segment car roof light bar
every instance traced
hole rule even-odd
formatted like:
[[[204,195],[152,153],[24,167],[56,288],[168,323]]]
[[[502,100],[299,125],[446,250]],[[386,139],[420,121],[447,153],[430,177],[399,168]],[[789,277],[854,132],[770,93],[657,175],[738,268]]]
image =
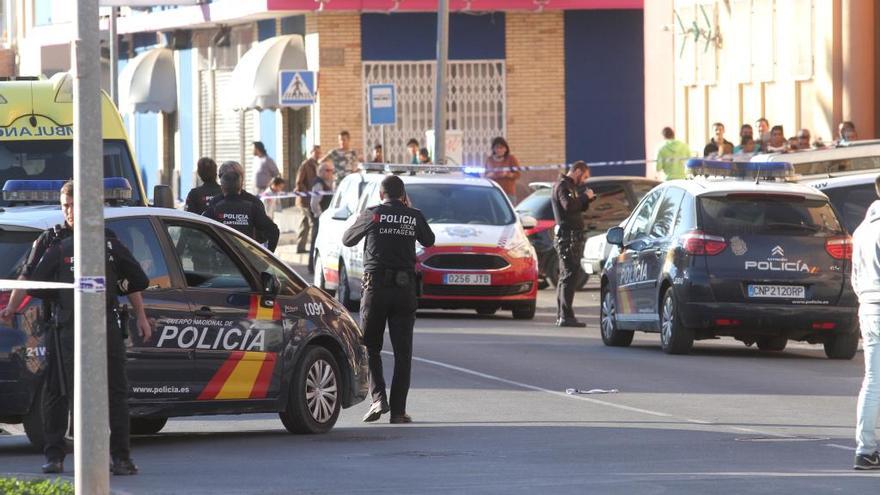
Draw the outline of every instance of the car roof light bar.
[[[717,160],[710,160],[699,158],[690,158],[686,164],[686,169],[691,177],[713,177],[732,178],[744,180],[776,179],[791,180],[796,178],[795,170],[791,163],[785,162],[741,162]]]

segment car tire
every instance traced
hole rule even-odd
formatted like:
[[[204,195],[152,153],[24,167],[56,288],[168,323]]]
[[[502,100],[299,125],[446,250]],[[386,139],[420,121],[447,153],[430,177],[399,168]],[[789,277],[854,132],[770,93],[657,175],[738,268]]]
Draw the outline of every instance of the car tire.
[[[43,380],[41,379],[38,383],[31,407],[27,415],[22,418],[23,428],[28,439],[32,447],[35,451],[42,452],[45,444],[43,421],[43,403],[42,399],[43,387]]]
[[[139,417],[135,418],[130,418],[130,433],[133,435],[153,435],[158,433],[163,429],[167,422],[168,418],[143,418]]]
[[[756,342],[758,349],[765,351],[770,351],[777,352],[782,351],[786,348],[788,339],[783,336],[778,336],[774,337],[764,337],[758,338]]]
[[[283,424],[290,433],[303,434],[325,433],[331,430],[338,419],[341,410],[342,396],[342,384],[339,368],[333,355],[325,348],[317,346],[310,346],[305,349],[303,356],[296,365],[291,380],[287,408],[279,414]]]
[[[824,348],[826,356],[830,359],[850,360],[856,355],[858,348],[860,333],[851,331],[846,333],[840,333],[832,336],[824,342]]]
[[[489,316],[493,315],[497,312],[499,308],[497,307],[481,307],[476,309],[476,311],[478,315]]]
[[[659,312],[661,332],[661,346],[663,351],[668,354],[686,354],[690,352],[693,346],[694,340],[694,335],[693,330],[684,326],[679,316],[678,308],[674,293],[673,288],[669,287],[664,294],[663,301]]]
[[[534,319],[536,312],[536,301],[532,301],[528,303],[517,307],[512,308],[512,313],[513,319],[520,320],[529,320]]]
[[[351,293],[350,282],[347,276],[347,270],[343,261],[340,258],[339,265],[339,280],[336,291],[335,298],[348,310],[354,312],[359,311],[359,301],[354,301],[351,297]]]
[[[616,302],[613,294],[606,287],[601,290],[602,296],[602,302],[600,310],[600,326],[602,341],[606,346],[619,347],[625,347],[630,345],[634,337],[634,331],[621,330],[617,328],[616,319]]]

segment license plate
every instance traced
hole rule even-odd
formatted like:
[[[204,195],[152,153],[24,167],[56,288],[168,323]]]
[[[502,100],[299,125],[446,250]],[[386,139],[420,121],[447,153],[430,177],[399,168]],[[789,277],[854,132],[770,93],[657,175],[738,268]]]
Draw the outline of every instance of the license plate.
[[[748,294],[750,298],[774,298],[797,299],[805,299],[805,286],[769,285],[748,285]]]
[[[447,285],[491,285],[491,275],[487,274],[462,274],[451,273],[447,274],[444,274],[443,283]]]

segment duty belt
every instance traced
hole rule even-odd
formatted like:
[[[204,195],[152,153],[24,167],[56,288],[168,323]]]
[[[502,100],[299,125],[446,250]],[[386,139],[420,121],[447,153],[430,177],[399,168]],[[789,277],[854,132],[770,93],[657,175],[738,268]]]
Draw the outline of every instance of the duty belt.
[[[368,285],[375,287],[398,287],[402,288],[414,286],[416,282],[416,276],[415,271],[386,269],[365,273],[364,276],[364,282]]]

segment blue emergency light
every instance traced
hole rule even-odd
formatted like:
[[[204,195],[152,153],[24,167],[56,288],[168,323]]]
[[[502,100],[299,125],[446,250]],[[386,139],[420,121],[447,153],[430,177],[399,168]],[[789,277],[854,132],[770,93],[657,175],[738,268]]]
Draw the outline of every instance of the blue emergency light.
[[[60,190],[66,181],[62,180],[8,180],[4,185],[2,191],[3,200],[11,202],[58,202],[60,198]],[[124,177],[110,177],[104,179],[104,196],[106,201],[114,201],[129,200],[132,193],[130,183]]]
[[[790,179],[795,177],[795,170],[791,163],[785,162],[742,162],[718,160],[711,160],[699,158],[690,158],[686,164],[686,168],[691,177],[718,177],[742,179]]]

